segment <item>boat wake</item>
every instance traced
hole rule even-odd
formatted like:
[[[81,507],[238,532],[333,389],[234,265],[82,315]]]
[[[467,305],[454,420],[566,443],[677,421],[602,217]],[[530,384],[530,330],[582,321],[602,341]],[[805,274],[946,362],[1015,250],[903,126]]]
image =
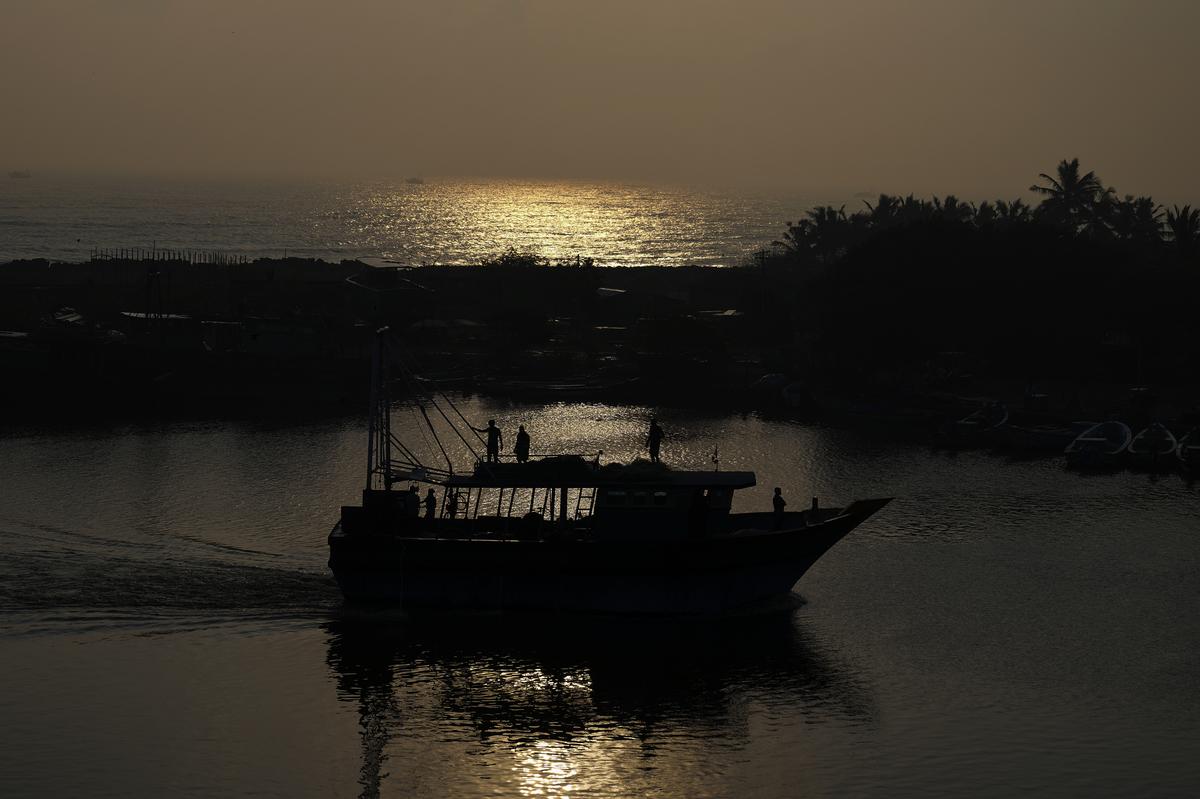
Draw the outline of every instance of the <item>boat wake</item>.
[[[234,617],[242,615],[327,613],[341,603],[333,578],[318,567],[311,569],[280,564],[275,554],[182,537],[150,547],[145,542],[100,534],[15,524],[9,519],[0,530],[0,614],[49,613],[56,618],[147,619],[180,615]]]

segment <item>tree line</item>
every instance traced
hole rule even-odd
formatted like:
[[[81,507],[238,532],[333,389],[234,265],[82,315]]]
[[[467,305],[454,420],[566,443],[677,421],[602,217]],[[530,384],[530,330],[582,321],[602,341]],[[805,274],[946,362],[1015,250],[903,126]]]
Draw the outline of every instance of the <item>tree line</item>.
[[[1200,213],[1189,205],[1164,208],[1148,196],[1120,195],[1073,159],[1062,161],[1053,174],[1042,173],[1031,189],[1041,200],[1034,206],[1021,199],[969,203],[952,196],[929,199],[883,195],[854,214],[828,204],[810,210],[748,264],[763,286],[751,306],[761,311],[767,341],[777,342],[780,369],[835,377],[841,383],[911,383],[950,351],[972,362],[975,374],[1026,380],[1039,376],[1122,383],[1196,383],[1200,368]]]
[[[847,214],[845,206],[822,205],[812,208],[801,219],[788,223],[782,237],[772,243],[773,250],[761,253],[759,257],[802,263],[831,264],[874,235],[910,225],[937,223],[961,224],[983,231],[1009,231],[1035,225],[1051,229],[1063,235],[1083,237],[1099,243],[1122,244],[1153,255],[1194,263],[1200,253],[1200,209],[1188,205],[1165,208],[1149,196],[1120,195],[1113,187],[1106,187],[1093,170],[1083,174],[1078,158],[1061,161],[1053,175],[1042,172],[1030,190],[1042,198],[1035,207],[1021,199],[984,201],[977,204],[963,201],[953,195],[925,199],[916,197],[881,194],[875,202],[864,202],[865,209]]]

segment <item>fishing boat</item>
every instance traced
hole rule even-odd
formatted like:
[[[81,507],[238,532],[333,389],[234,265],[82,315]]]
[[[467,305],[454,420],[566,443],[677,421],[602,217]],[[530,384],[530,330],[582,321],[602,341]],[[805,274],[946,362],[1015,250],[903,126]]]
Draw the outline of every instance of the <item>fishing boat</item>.
[[[1132,432],[1128,426],[1118,421],[1105,421],[1090,427],[1074,439],[1065,449],[1068,465],[1078,468],[1110,468],[1118,465],[1127,451],[1132,439]]]
[[[1094,426],[1096,422],[1075,422],[1070,424],[1006,425],[997,432],[996,445],[1012,453],[1034,456],[1038,455],[1059,454],[1085,430]]]
[[[1160,423],[1152,423],[1132,438],[1128,450],[1130,459],[1133,465],[1143,468],[1161,468],[1171,463],[1171,459],[1178,448],[1178,441],[1168,428]]]
[[[1195,427],[1179,439],[1176,451],[1177,459],[1181,467],[1190,472],[1200,472],[1200,427]]]
[[[948,424],[941,429],[939,439],[941,445],[951,447],[967,447],[978,446],[991,441],[1000,430],[1007,424],[1009,417],[1007,406],[999,402],[989,402],[966,416]]]
[[[426,463],[392,432],[386,336],[382,334],[374,356],[367,478],[360,505],[345,506],[328,538],[330,568],[347,600],[413,606],[644,613],[712,613],[789,594],[800,577],[836,543],[888,503],[888,498],[856,501],[843,508],[818,508],[786,513],[736,513],[731,510],[735,492],[755,486],[756,474],[746,471],[680,471],[655,463],[601,464],[599,455],[551,455],[522,463],[481,459],[470,425],[446,395],[427,394],[416,401],[425,429],[443,456],[441,465]],[[449,428],[475,460],[466,470],[458,470],[441,440]],[[420,516],[423,499],[431,489],[442,496]]]

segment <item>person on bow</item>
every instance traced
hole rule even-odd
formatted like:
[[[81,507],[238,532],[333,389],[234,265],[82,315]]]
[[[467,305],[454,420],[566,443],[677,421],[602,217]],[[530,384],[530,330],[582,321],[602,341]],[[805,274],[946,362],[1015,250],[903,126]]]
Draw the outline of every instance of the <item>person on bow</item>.
[[[787,504],[785,500],[782,496],[780,487],[775,487],[772,501],[774,514],[774,528],[778,530],[782,527],[784,516],[785,508]]]

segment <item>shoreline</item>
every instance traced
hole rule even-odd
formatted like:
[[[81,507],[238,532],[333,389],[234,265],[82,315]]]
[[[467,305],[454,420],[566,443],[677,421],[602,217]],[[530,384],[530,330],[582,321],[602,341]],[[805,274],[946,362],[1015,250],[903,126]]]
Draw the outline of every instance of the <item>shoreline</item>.
[[[805,310],[803,293],[785,314],[791,333],[780,329],[779,300],[799,285],[753,267],[649,267],[460,265],[411,268],[291,258],[232,263],[115,259],[81,263],[21,261],[0,265],[0,365],[18,388],[4,397],[4,405],[56,411],[83,395],[98,406],[132,409],[238,408],[272,400],[283,413],[296,404],[352,407],[364,397],[372,331],[386,325],[404,342],[409,365],[441,387],[508,399],[614,401],[675,407],[788,413],[817,421],[866,418],[868,424],[931,425],[963,415],[984,400],[1004,401],[1015,411],[1026,406],[1026,393],[1036,394],[1030,417],[1065,422],[1129,413],[1131,389],[1145,384],[1136,412],[1185,425],[1200,405],[1200,385],[1113,380],[1105,375],[1033,375],[1004,374],[965,353],[940,353],[894,374],[847,370],[847,364],[823,363],[815,344],[826,317]]]

